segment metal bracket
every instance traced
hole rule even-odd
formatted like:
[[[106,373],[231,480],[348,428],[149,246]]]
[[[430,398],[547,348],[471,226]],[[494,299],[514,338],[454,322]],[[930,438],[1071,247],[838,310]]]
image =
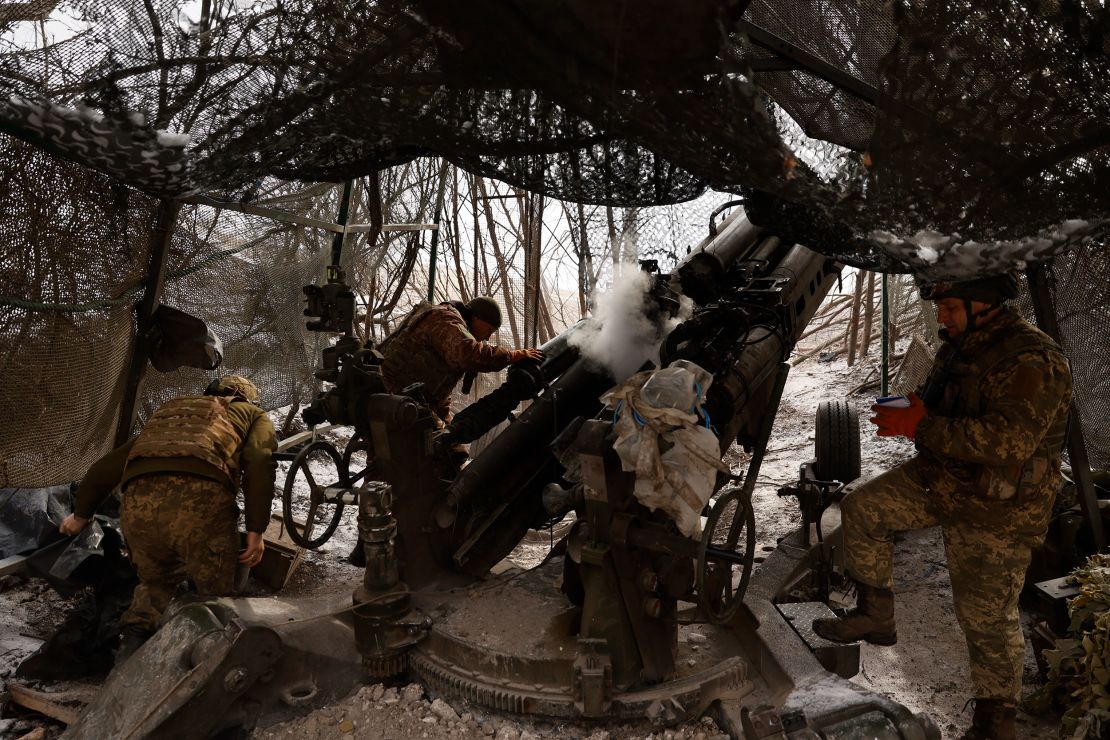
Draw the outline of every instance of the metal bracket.
[[[741,719],[745,737],[755,739],[772,738],[785,740],[786,736],[781,719],[777,711],[773,707],[761,706],[754,709],[742,708]]]
[[[607,640],[584,638],[578,640],[579,654],[573,665],[574,673],[574,683],[573,688],[576,708],[583,717],[595,718],[605,716],[612,702],[612,664],[609,656],[603,652],[607,646]]]

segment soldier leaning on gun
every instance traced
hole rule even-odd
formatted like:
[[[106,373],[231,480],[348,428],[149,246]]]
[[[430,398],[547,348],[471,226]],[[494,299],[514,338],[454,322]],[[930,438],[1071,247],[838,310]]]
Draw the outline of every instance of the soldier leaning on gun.
[[[274,426],[258,404],[259,392],[249,379],[229,375],[212,383],[202,396],[180,396],[160,405],[137,437],[106,455],[91,467],[76,492],[74,511],[60,524],[62,534],[78,534],[114,488],[122,486],[121,526],[140,581],[129,607],[121,619],[122,632],[117,665],[138,648],[155,630],[159,619],[186,575],[202,594],[215,596],[232,595],[237,561],[253,567],[260,562],[264,549],[263,534],[269,522],[276,467],[271,455],[276,446]],[[235,496],[241,478],[244,493],[247,549],[239,554],[238,513]]]
[[[436,305],[421,302],[378,347],[383,355],[382,372],[386,388],[394,394],[415,383],[422,383],[424,398],[442,424],[450,422],[452,393],[464,376],[463,393],[467,392],[474,377],[478,372],[495,372],[522,361],[543,359],[543,354],[537,349],[512,350],[488,344],[486,340],[500,327],[502,320],[500,307],[490,296],[479,296],[465,304],[453,301]],[[347,559],[353,565],[363,568],[366,564],[362,541],[360,537]],[[459,445],[455,449],[461,459],[466,460],[466,446]]]
[[[918,453],[913,459],[851,489],[841,503],[846,572],[858,587],[858,606],[842,618],[815,620],[813,628],[821,637],[840,642],[863,640],[882,646],[896,642],[892,569],[892,538],[895,532],[942,526],[956,614],[968,644],[975,703],[973,722],[963,738],[1013,738],[1024,660],[1024,643],[1017,603],[1033,548],[1042,544],[1061,479],[1060,461],[1071,398],[1071,370],[1059,346],[1002,302],[1017,295],[1018,283],[1013,274],[954,283],[939,283],[923,288],[923,297],[935,301],[944,340],[920,399],[914,394],[908,409],[873,406],[879,436],[905,436],[915,440]]]
[[[450,421],[452,392],[466,373],[468,379],[478,372],[494,372],[521,361],[531,359],[542,359],[542,353],[536,349],[510,350],[488,344],[486,340],[500,327],[502,319],[500,308],[492,298],[480,295],[467,303],[449,302],[436,305],[421,303],[403,320],[401,324],[378,348],[384,356],[382,368],[385,383],[389,392],[396,393],[415,383],[423,383],[423,395],[437,416],[444,423]]]

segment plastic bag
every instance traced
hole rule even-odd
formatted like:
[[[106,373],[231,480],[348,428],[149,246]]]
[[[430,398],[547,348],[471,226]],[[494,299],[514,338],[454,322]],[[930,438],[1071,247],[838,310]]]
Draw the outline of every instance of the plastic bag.
[[[25,488],[0,489],[0,558],[31,552],[40,548],[59,538],[58,526],[72,509],[73,497],[70,484],[37,489]]]
[[[616,439],[613,445],[624,471],[636,473],[634,493],[640,503],[653,510],[661,510],[673,519],[680,532],[692,539],[700,536],[701,520],[700,515],[714,488],[718,471],[729,471],[721,460],[718,438],[709,428],[700,425],[698,412],[711,378],[703,369],[692,363],[681,361],[663,369],[638,373],[605,394],[602,400],[614,411]],[[643,397],[650,393],[652,404]]]
[[[686,411],[691,411],[700,406],[712,381],[712,376],[698,365],[685,360],[678,360],[667,367],[653,372],[640,390],[640,398],[644,403],[657,408],[674,408]]]
[[[90,556],[102,556],[104,552],[101,546],[104,536],[104,531],[95,517],[81,532],[77,534],[57,559],[48,573],[53,577],[65,580]]]

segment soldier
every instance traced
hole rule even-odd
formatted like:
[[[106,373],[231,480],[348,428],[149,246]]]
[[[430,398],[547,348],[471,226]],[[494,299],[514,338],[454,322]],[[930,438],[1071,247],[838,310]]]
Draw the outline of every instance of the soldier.
[[[422,301],[381,344],[379,348],[383,355],[382,372],[386,388],[394,394],[415,383],[423,383],[423,396],[442,425],[448,423],[451,417],[451,402],[454,389],[465,374],[464,393],[474,375],[479,372],[493,372],[526,360],[541,360],[544,354],[538,349],[510,350],[488,344],[486,340],[500,327],[502,319],[500,307],[490,296],[479,296],[465,304],[453,301],[435,305]],[[361,535],[346,560],[353,565],[364,568],[366,562]],[[467,454],[466,445],[455,445],[453,449],[459,461],[465,461]]]
[[[269,522],[276,466],[271,454],[277,446],[273,424],[258,404],[259,392],[251,380],[231,374],[211,383],[203,396],[181,396],[167,401],[155,412],[137,437],[106,455],[91,467],[76,492],[74,511],[60,524],[60,532],[71,536],[81,531],[113,489],[122,486],[121,525],[139,580],[130,606],[121,619],[122,635],[116,663],[120,664],[151,635],[180,582],[188,576],[203,595],[232,595],[237,561],[252,567],[260,562],[264,549],[263,534]],[[247,535],[245,552],[239,553],[238,512],[235,495],[242,478]]]
[[[512,364],[530,359],[542,359],[542,353],[536,349],[511,350],[491,345],[485,341],[501,326],[501,310],[491,297],[479,296],[466,303],[450,302],[437,305],[422,302],[405,318],[401,324],[379,347],[384,356],[382,368],[385,384],[390,392],[395,393],[414,383],[423,383],[423,395],[441,422],[448,423],[451,415],[451,398],[455,387],[464,374],[498,371]]]
[[[840,643],[864,640],[881,646],[896,643],[892,570],[892,537],[897,531],[942,526],[956,613],[968,646],[975,703],[973,722],[963,738],[1015,738],[1016,705],[1020,698],[1024,645],[1017,603],[1033,548],[1042,544],[1061,479],[1060,463],[1071,398],[1071,377],[1068,362],[1057,344],[1002,303],[1018,294],[1017,278],[1009,274],[961,282],[935,284],[922,289],[923,297],[935,301],[943,344],[920,398],[911,394],[909,408],[872,407],[879,436],[903,436],[916,440],[917,456],[849,491],[841,502],[845,570],[858,588],[857,606],[841,618],[816,620],[812,627],[821,636]]]

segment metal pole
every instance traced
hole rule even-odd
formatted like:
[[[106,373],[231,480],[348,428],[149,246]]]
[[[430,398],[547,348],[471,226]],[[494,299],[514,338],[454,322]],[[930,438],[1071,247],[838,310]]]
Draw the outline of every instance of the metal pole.
[[[1073,397],[1067,437],[1067,449],[1074,480],[1078,490],[1080,504],[1092,536],[1092,541],[1096,552],[1101,552],[1105,545],[1105,540],[1100,511],[1092,477],[1088,455],[1083,434],[1079,410]],[[1030,263],[1026,269],[1026,275],[1033,304],[1035,318],[1039,327],[1059,344],[1060,332],[1046,273],[1042,263]]]
[[[136,417],[141,387],[149,355],[149,337],[153,322],[153,316],[159,305],[163,291],[165,274],[175,222],[180,209],[180,202],[162,199],[158,205],[156,224],[150,238],[148,271],[144,294],[136,309],[136,328],[135,341],[130,364],[125,379],[124,391],[115,438],[115,446],[119,446],[129,441]]]
[[[881,314],[882,323],[881,336],[882,340],[881,373],[881,396],[886,397],[889,393],[889,301],[888,286],[889,276],[885,271],[882,275],[881,292],[882,309]]]
[[[433,222],[435,226],[431,239],[429,278],[427,300],[433,303],[435,286],[437,254],[441,217],[445,195],[447,170],[449,165],[447,161],[443,159],[439,174],[439,185],[436,202]]]
[[[344,181],[337,220],[338,225],[344,228],[333,235],[330,265],[328,269],[328,280],[333,281],[333,275],[336,280],[341,279],[336,271],[340,266],[343,245],[346,234],[346,226],[348,222],[350,202],[353,190],[354,180]]]

